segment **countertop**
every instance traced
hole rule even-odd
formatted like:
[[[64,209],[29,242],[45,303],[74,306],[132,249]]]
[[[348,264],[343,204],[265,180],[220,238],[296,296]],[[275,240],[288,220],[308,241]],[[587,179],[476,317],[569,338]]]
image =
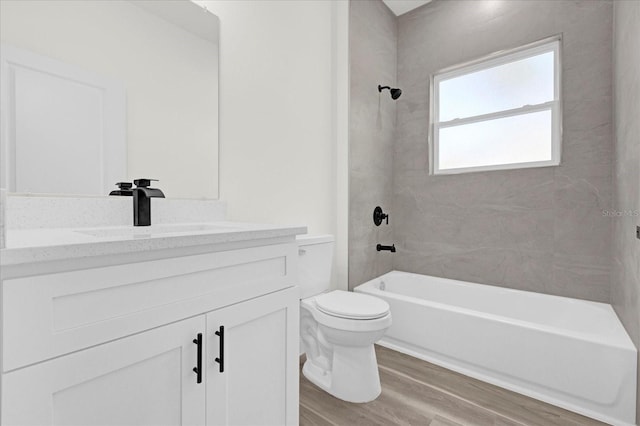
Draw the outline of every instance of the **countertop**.
[[[117,254],[143,252],[206,245],[213,245],[265,239],[291,238],[307,232],[306,226],[288,226],[233,222],[204,222],[202,223],[185,223],[166,225],[154,225],[146,227],[116,226],[97,228],[61,228],[5,230],[6,247],[0,250],[0,265],[4,266]]]

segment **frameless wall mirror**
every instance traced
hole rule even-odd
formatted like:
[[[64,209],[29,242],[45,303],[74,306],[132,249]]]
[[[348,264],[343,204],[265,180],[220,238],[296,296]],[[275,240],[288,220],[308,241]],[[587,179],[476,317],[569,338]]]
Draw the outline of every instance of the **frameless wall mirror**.
[[[158,185],[169,198],[218,198],[218,17],[189,0],[97,0],[87,1],[65,0],[1,0],[0,5],[0,44],[1,179],[0,186],[14,192],[96,195],[107,195],[116,182],[141,177],[160,179]]]

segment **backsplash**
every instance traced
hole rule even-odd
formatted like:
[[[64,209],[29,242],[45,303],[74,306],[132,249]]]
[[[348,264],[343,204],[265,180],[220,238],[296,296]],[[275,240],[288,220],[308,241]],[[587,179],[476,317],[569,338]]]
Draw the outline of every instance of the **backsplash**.
[[[117,226],[133,225],[133,201],[131,197],[84,197],[62,196],[42,196],[15,194],[7,195],[5,209],[6,229],[69,228]],[[161,224],[191,222],[206,222],[221,221],[226,219],[226,203],[218,200],[200,200],[153,198],[151,202],[152,216],[152,224]]]

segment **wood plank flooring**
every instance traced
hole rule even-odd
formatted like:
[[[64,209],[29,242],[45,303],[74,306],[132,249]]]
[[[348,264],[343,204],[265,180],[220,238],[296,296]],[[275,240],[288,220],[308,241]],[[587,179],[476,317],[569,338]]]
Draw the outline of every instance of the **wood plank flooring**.
[[[480,381],[380,346],[376,346],[382,393],[375,401],[365,404],[349,403],[335,398],[316,387],[300,374],[300,426],[357,425],[489,426],[578,426],[603,425],[605,424],[536,400]]]

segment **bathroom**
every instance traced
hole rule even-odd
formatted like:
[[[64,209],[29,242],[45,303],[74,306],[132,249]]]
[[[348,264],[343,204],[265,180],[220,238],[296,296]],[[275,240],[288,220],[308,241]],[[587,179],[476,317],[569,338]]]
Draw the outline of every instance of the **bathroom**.
[[[640,82],[640,4],[635,1],[442,0],[424,1],[203,1],[193,1],[215,20],[213,82],[207,104],[184,97],[189,85],[158,82],[160,68],[142,75],[161,96],[173,100],[165,111],[153,104],[147,127],[131,130],[135,119],[125,117],[126,141],[113,156],[121,165],[95,195],[67,189],[72,183],[89,180],[91,168],[75,169],[79,153],[38,152],[27,177],[53,186],[42,190],[11,187],[8,169],[9,105],[2,103],[3,208],[2,289],[2,376],[0,384],[2,424],[462,424],[639,424],[636,376],[629,378],[627,341],[640,345],[640,239],[636,238],[640,207]],[[454,317],[440,317],[434,328],[427,317],[403,315],[413,308],[394,310],[398,302],[384,297],[391,308],[392,326],[375,348],[382,393],[371,402],[353,403],[331,396],[299,372],[298,317],[303,311],[295,290],[305,249],[294,237],[303,234],[333,236],[332,249],[331,289],[350,290],[394,271],[448,279],[441,284],[499,309],[509,308],[570,322],[587,312],[587,328],[602,325],[580,301],[616,316],[615,333],[626,356],[598,366],[589,364],[583,387],[605,389],[627,404],[620,416],[556,401],[434,359],[398,346],[394,329],[407,321],[416,329],[441,329],[471,347],[469,356],[493,358],[494,343],[486,344]],[[547,40],[559,40],[561,134],[559,164],[503,170],[432,174],[431,78],[445,70]],[[45,29],[68,29],[54,20],[64,18],[62,1],[2,1],[2,93],[9,83],[5,44],[47,56]],[[151,232],[132,226],[132,197],[107,197],[115,182],[154,177],[166,198],[151,198]],[[44,10],[39,29],[18,40],[4,34],[18,21],[6,12],[13,3],[28,3]],[[569,356],[569,363],[604,352],[603,346],[580,346],[589,339],[575,338],[562,350],[543,342],[537,349]],[[82,60],[110,63],[85,37],[72,29],[63,32],[66,47],[83,46]],[[253,329],[231,326],[243,314],[271,310],[277,314],[260,317],[264,332],[242,345],[241,337]],[[198,134],[191,125],[164,132],[160,122],[188,122],[201,117],[215,142],[191,146]],[[140,394],[148,390],[151,410],[132,410],[127,404],[133,379]],[[209,275],[231,282],[239,276],[252,284],[207,289],[195,279]],[[170,326],[193,337],[160,347],[155,334]],[[56,158],[54,172],[68,172],[71,182],[40,177],[43,158]],[[226,382],[209,380],[234,372],[234,360],[247,360],[246,375]],[[184,393],[153,393],[162,383],[182,380]],[[103,373],[78,368],[86,357],[105,360]],[[101,30],[116,44],[126,35],[124,25]],[[545,295],[560,296],[561,311],[547,312]],[[133,66],[151,50],[136,50],[123,59]],[[511,290],[524,291],[531,299],[503,300]],[[165,41],[156,45],[177,55],[186,50]],[[377,227],[371,216],[378,205],[387,216]],[[619,384],[597,381],[615,369]],[[183,376],[158,374],[179,364]],[[379,85],[403,90],[397,100]],[[243,400],[267,401],[261,412]],[[127,86],[128,112],[137,107]],[[56,294],[37,288],[52,281]],[[159,279],[162,291],[144,290]],[[197,367],[197,347],[204,351],[201,368]],[[476,296],[478,288],[499,292]],[[108,404],[91,395],[103,391]],[[94,283],[81,284],[98,270]],[[259,379],[269,385],[245,386]],[[396,248],[377,252],[377,244]],[[526,359],[508,358],[519,367]],[[497,341],[505,347],[511,336]]]

